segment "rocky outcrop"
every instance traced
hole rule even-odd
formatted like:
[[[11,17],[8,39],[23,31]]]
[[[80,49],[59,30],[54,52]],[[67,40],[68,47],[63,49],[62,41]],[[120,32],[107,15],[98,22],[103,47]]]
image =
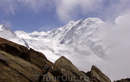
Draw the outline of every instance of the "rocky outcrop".
[[[41,81],[42,82],[60,82],[56,77],[49,72],[47,74],[43,75],[43,77]]]
[[[48,60],[45,56],[45,55],[32,49],[29,50],[29,49],[21,45],[19,45],[17,44],[2,38],[0,38],[0,71],[3,71],[0,74],[0,82],[39,82],[40,76],[48,71],[47,70],[47,69],[52,67],[53,63]]]
[[[65,78],[67,82],[68,81],[73,82],[75,81],[88,82],[90,82],[88,77],[83,73],[78,70],[79,69],[75,67],[71,62],[72,61],[70,61],[66,58],[63,56],[61,57],[54,63],[53,68],[57,69],[61,74],[64,74],[61,76],[64,76],[64,80]],[[62,78],[63,78],[63,77],[60,77]]]
[[[130,82],[130,78],[125,78],[127,79],[123,79],[115,81],[113,82]]]
[[[0,38],[0,82],[111,82],[109,78],[99,69],[95,66],[93,65],[90,71],[86,73],[82,71],[78,71],[80,70],[75,66],[74,66],[72,62],[65,57],[63,56],[58,59],[54,64],[48,60],[45,56],[45,55],[30,48],[31,49],[26,48],[25,46],[19,45],[17,44],[2,38]],[[130,79],[121,79],[123,80],[115,81],[116,82],[130,82]]]
[[[95,66],[93,65],[90,72],[87,73],[88,77],[89,76],[92,81],[93,82],[111,82],[109,78],[99,69]]]
[[[4,64],[5,63],[0,62],[0,82],[29,82],[31,81],[27,78],[24,78],[26,77],[22,75],[22,74],[15,70],[10,68]]]
[[[9,67],[7,68],[9,68],[16,71],[21,74],[21,75],[25,77],[31,81],[33,82],[34,80],[34,82],[38,81],[41,74],[42,74],[42,70],[36,66],[35,65],[23,60],[24,59],[18,58],[20,57],[13,56],[7,53],[6,52],[0,51],[0,60],[3,62],[0,62],[7,66]]]
[[[12,42],[2,38],[0,38],[0,50],[4,51],[14,56],[17,56],[25,60],[38,66],[42,68],[46,65],[48,65],[50,67],[53,65],[52,62],[49,61],[45,56],[45,55],[30,48],[30,50],[24,46],[16,44],[17,43]]]
[[[29,58],[30,62],[33,63],[38,66],[42,68],[44,68],[44,66],[48,67],[46,66],[50,67],[54,64],[48,60],[45,56],[46,55],[41,54],[43,53],[37,52],[34,50],[30,48],[29,53],[30,57]]]

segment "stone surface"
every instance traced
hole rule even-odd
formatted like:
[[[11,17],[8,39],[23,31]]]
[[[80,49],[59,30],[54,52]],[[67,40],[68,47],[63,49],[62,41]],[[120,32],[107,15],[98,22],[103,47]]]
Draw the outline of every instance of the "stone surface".
[[[123,79],[115,81],[113,82],[130,82],[130,78],[125,78],[127,79]]]
[[[42,82],[60,82],[58,79],[49,72],[47,74],[43,75],[43,77],[41,81]]]
[[[36,81],[35,82],[39,80],[40,75],[42,74],[42,70],[37,67],[37,66],[26,61],[18,57],[14,56],[11,55],[3,51],[0,51],[0,58],[2,59],[0,59],[4,65],[5,64],[7,67],[8,65],[8,68],[12,69],[18,72],[22,75],[26,77],[28,79],[32,81]]]
[[[55,62],[53,67],[63,74],[64,74],[65,78],[66,78],[70,81],[72,82],[80,80],[80,81],[85,82],[90,82],[88,77],[83,73],[78,70],[71,62],[72,61],[70,61],[66,58],[63,56],[61,57]]]
[[[92,82],[111,82],[109,78],[99,69],[97,67],[93,65],[91,69],[90,76],[90,80],[91,78]]]
[[[27,78],[20,73],[16,71],[13,69],[12,69],[4,64],[0,62],[0,82],[30,82]]]
[[[46,69],[50,68],[54,64],[48,60],[45,56],[45,55],[32,49],[29,50],[29,49],[21,45],[19,45],[15,43],[2,38],[0,38],[0,63],[2,63],[2,66],[0,68],[4,67],[5,65],[9,70],[13,70],[12,73],[13,71],[17,72],[16,75],[21,75],[21,78],[23,75],[23,78],[28,80],[29,81],[34,82],[38,82],[41,74],[43,74],[49,70]],[[5,82],[3,81],[8,82],[8,79],[9,81],[10,82],[16,82],[13,80],[11,81],[11,80],[6,77],[7,81],[2,79],[2,77],[4,76],[0,75],[0,81],[3,80],[1,81]],[[27,82],[23,80],[22,82]],[[12,79],[14,78],[16,77],[12,77]],[[15,81],[18,82],[20,81]],[[20,77],[19,78],[20,80]]]
[[[4,51],[14,56],[17,56],[23,59],[36,65],[40,67],[39,68],[45,69],[44,68],[45,65],[49,67],[50,67],[54,64],[48,60],[45,56],[45,55],[30,48],[30,50],[24,46],[16,44],[17,43],[12,42],[2,38],[0,38],[0,50]],[[45,71],[47,70],[42,70]]]
[[[32,49],[30,49],[29,53],[30,51],[29,55],[30,53],[30,62],[35,64],[40,67],[44,68],[46,66],[47,67],[48,65],[48,68],[51,68],[53,64],[53,63],[48,60],[45,56],[45,55]]]

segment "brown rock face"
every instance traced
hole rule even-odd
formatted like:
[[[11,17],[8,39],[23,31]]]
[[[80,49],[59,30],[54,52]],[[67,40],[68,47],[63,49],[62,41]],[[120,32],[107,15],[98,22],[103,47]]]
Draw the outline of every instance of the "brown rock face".
[[[93,65],[90,72],[87,73],[87,74],[90,78],[92,81],[93,82],[111,82],[109,78],[103,73],[102,74],[102,70],[101,72],[97,67]]]
[[[79,81],[86,82],[90,82],[88,77],[77,69],[68,59],[63,56],[60,58],[55,62],[53,67],[63,74],[65,76],[62,76],[62,81],[66,79],[68,79],[66,81],[72,82],[77,81],[81,82]]]
[[[51,68],[52,64],[53,63],[49,61],[43,54],[32,49],[29,50],[25,47],[12,42],[4,39],[2,38],[0,38],[0,66],[1,64],[0,69],[0,82],[39,82],[39,79],[42,73],[43,75],[46,71],[47,73],[47,68]]]
[[[2,38],[0,38],[0,50],[4,51],[11,54],[11,55],[18,56],[22,58],[23,57],[23,59],[26,59],[28,55],[27,55],[29,50],[25,47],[12,42]],[[23,56],[23,55],[24,55],[25,56]]]
[[[4,64],[0,62],[0,67],[1,65],[0,70],[0,82],[31,82],[26,78],[24,77],[26,76],[24,76],[20,73],[12,69]]]
[[[55,79],[55,75],[54,77],[49,71],[47,74],[43,75],[43,77],[41,81],[42,82],[60,82],[56,77]]]
[[[2,38],[0,38],[0,50],[4,51],[14,56],[17,56],[25,60],[35,64],[36,65],[42,68],[43,67],[46,65],[48,65],[50,68],[52,66],[52,62],[49,61],[45,56],[45,55],[32,49],[29,50],[25,47],[21,45],[19,45],[17,44]]]
[[[127,79],[123,79],[115,81],[113,82],[130,82],[130,78],[125,78]]]
[[[4,62],[1,62],[6,65],[7,67],[8,65],[8,68],[12,69],[20,73],[28,79],[32,81],[38,81],[39,80],[39,76],[42,74],[42,70],[40,69],[36,66],[35,65],[23,60],[24,59],[18,58],[20,57],[13,56],[5,52],[1,51],[0,52],[0,57],[1,59],[0,60]]]
[[[36,51],[32,49],[31,48],[29,52],[31,53],[29,53],[30,57],[29,59],[31,63],[33,63],[37,65],[38,66],[44,68],[42,67],[46,66],[50,67],[54,64],[48,60],[45,56],[46,55],[41,54],[43,53],[37,52]]]

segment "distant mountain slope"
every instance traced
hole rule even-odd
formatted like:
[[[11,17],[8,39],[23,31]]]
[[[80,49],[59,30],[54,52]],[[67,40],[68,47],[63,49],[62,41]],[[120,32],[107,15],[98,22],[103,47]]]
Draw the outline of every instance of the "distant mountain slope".
[[[64,44],[72,48],[74,52],[76,52],[80,54],[86,55],[97,54],[99,56],[103,56],[105,53],[105,49],[106,51],[107,45],[104,43],[103,43],[102,39],[99,34],[100,34],[100,31],[104,28],[106,28],[101,26],[106,23],[104,23],[104,22],[97,18],[88,18],[84,20],[75,21],[77,22],[72,21],[70,22],[66,25],[60,28],[57,28],[51,31],[47,36],[47,38],[48,38],[52,39],[51,38],[55,40],[58,40],[60,44]]]
[[[102,38],[100,33],[104,27],[103,26],[105,23],[101,20],[97,18],[88,18],[84,20],[75,21],[77,22],[71,21],[69,23],[62,27],[58,28],[56,28],[48,32],[38,32],[36,31],[31,33],[27,33],[23,31],[16,31],[14,32],[7,28],[3,25],[0,25],[0,33],[1,37],[2,37],[15,42],[26,46],[42,52],[46,54],[50,53],[49,54],[51,55],[48,55],[51,60],[54,61],[58,58],[63,55],[72,55],[74,54],[87,56],[92,55],[94,55],[102,58],[104,56],[108,46],[107,42],[104,42],[103,38]],[[53,56],[53,57],[50,56],[54,55]]]

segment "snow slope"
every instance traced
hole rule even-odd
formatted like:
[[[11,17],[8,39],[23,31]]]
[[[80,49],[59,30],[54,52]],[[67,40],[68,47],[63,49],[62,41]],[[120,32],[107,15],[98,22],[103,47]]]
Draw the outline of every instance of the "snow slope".
[[[12,38],[16,36],[16,34],[10,29],[1,24],[0,25],[0,37],[6,38],[7,39],[12,37]]]
[[[105,24],[104,22],[97,18],[87,18],[87,19],[74,22],[74,21],[69,22],[68,24],[60,28],[57,28],[53,30],[48,34],[47,38],[50,38],[58,40],[60,44],[64,44],[73,49],[73,51],[83,55],[88,55],[95,54],[101,57],[102,56],[105,54],[105,51],[107,47],[105,46],[107,45],[102,42],[102,38],[98,35],[101,29],[105,27],[100,27],[104,24]]]
[[[69,23],[62,27],[53,29],[52,31],[48,32],[36,32],[36,31],[31,33],[27,33],[22,31],[15,31],[15,33],[19,38],[23,38],[28,44],[30,47],[42,52],[45,54],[50,54],[46,56],[50,59],[50,60],[54,62],[59,56],[66,55],[81,55],[90,56],[94,55],[102,58],[105,54],[105,49],[106,51],[107,46],[99,36],[100,29],[104,28],[105,27],[100,27],[104,24],[105,24],[104,22],[97,18],[88,18],[84,20],[75,21],[77,22],[71,21]],[[23,42],[21,39],[19,42]],[[57,57],[52,57],[52,55],[55,56]]]

